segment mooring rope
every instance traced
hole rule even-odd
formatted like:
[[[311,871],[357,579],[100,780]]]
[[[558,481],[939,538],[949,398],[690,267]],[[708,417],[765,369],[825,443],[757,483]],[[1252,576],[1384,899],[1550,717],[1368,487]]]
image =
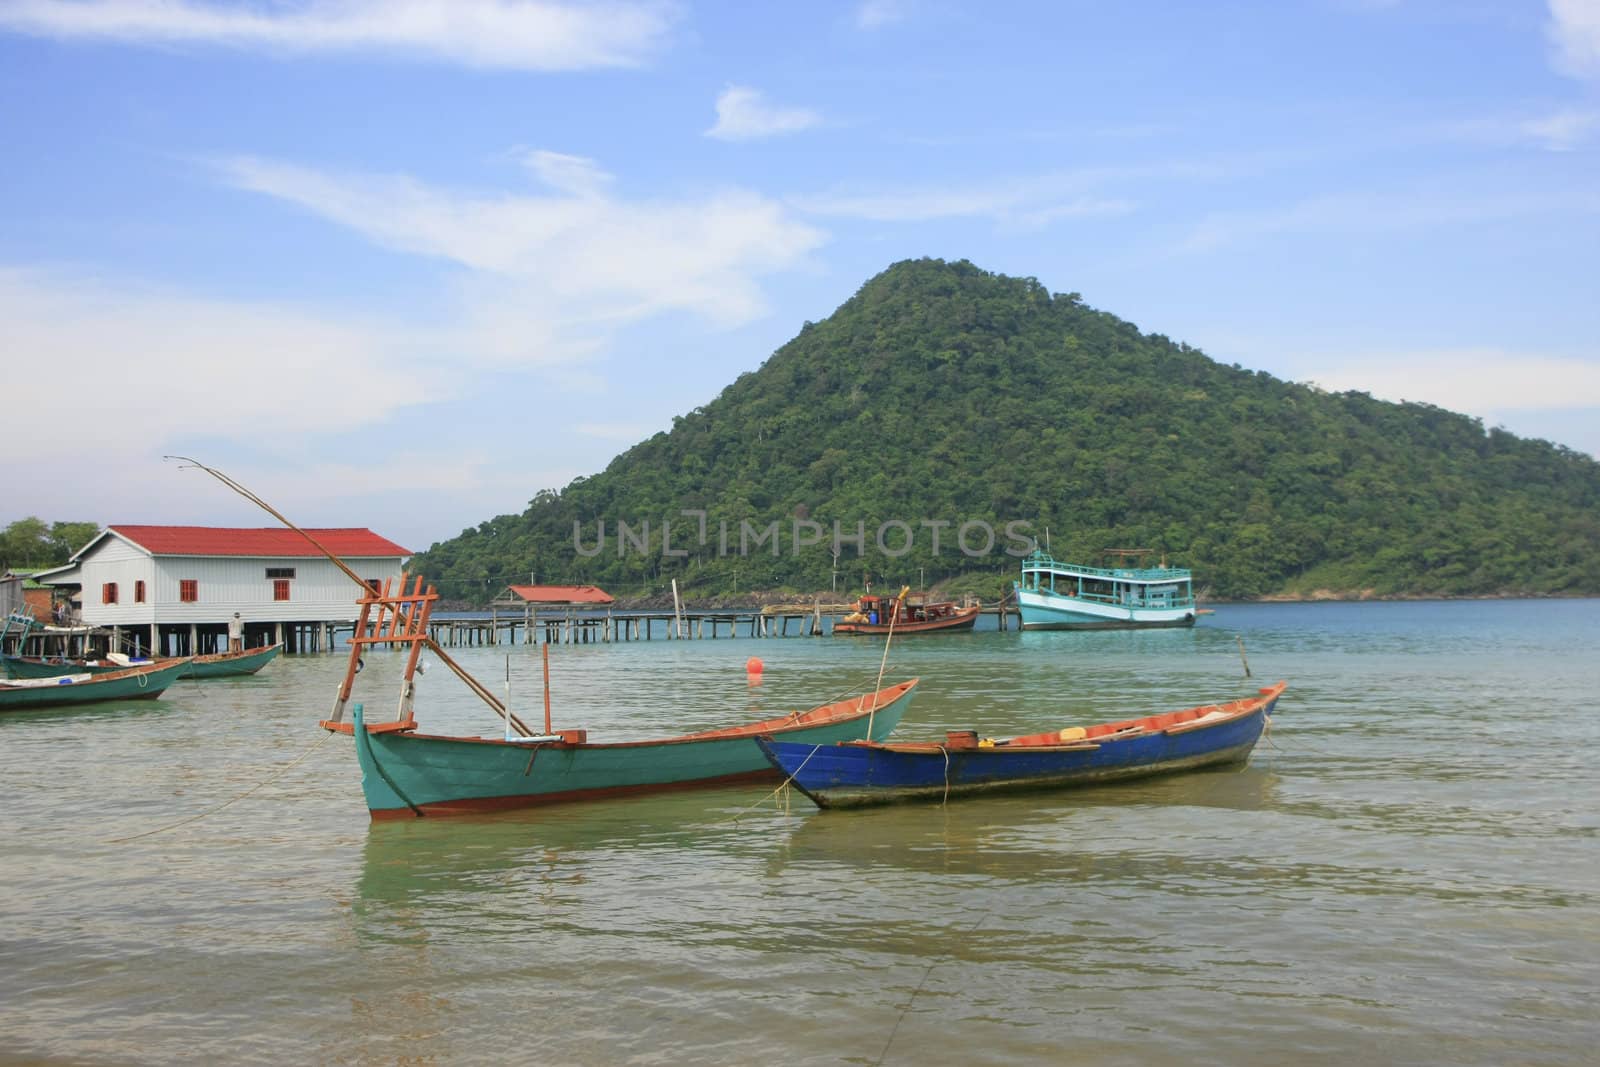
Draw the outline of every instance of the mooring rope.
[[[941,960],[934,960],[928,964],[921,979],[900,1012],[885,1044],[874,1063],[876,1067],[881,1067],[896,1037],[905,1017],[911,1009],[915,1000],[925,987],[933,969]],[[962,937],[970,936],[988,916],[982,913],[970,926],[961,932]]]
[[[786,777],[773,791],[734,815],[728,821],[737,822],[756,808],[775,798],[789,788],[795,778],[814,755],[824,746],[820,744],[816,744],[792,774]]]
[[[210,809],[171,824],[130,836],[106,840],[104,844],[114,844],[123,843],[175,829],[209,816],[253,794],[305,760],[313,751],[330,737],[335,735],[330,730],[310,746],[300,756],[245,792]]]

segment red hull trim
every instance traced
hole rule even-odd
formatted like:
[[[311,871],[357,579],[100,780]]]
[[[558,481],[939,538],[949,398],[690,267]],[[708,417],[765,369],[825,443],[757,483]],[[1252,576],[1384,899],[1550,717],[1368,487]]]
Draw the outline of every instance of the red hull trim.
[[[726,786],[781,781],[783,776],[775,768],[768,768],[715,778],[624,787],[568,791],[548,794],[505,796],[422,804],[418,809],[421,815],[450,815],[486,814],[572,802],[716,788]],[[369,809],[372,821],[384,821],[416,818],[418,813],[407,807],[385,809]]]

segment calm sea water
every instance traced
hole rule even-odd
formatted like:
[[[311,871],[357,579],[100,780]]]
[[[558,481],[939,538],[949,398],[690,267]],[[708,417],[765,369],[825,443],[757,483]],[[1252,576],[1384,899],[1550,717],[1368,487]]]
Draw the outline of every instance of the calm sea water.
[[[342,656],[282,659],[254,679],[179,683],[163,700],[0,718],[5,818],[0,830],[0,1059],[64,1062],[567,1063],[1595,1064],[1600,1044],[1600,601],[1224,606],[1192,631],[1087,634],[994,632],[895,641],[886,677],[924,679],[900,737],[970,727],[995,736],[1186,706],[1289,680],[1273,724],[1249,767],[1084,791],[830,814],[758,787],[461,819],[369,824],[351,741],[318,731],[342,672]],[[882,642],[794,637],[553,648],[554,721],[601,739],[642,738],[813,705],[875,681]],[[542,718],[537,648],[462,649],[461,661],[535,720]],[[499,722],[438,665],[422,679],[419,716],[430,731],[495,733]],[[378,653],[358,681],[371,715],[393,706],[400,658]],[[767,664],[759,687],[745,678],[749,655]]]

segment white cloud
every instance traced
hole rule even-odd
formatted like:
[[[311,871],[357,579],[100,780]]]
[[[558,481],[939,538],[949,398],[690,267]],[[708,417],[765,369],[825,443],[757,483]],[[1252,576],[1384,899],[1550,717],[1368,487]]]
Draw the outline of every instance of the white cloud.
[[[657,431],[660,427],[651,427],[641,423],[598,423],[586,422],[577,424],[575,429],[578,433],[600,440],[631,444],[643,441]]]
[[[952,218],[975,217],[1026,226],[1041,226],[1063,218],[1127,214],[1136,208],[1132,200],[1075,194],[1043,184],[1003,182],[990,186],[977,185],[964,188],[908,188],[860,193],[836,192],[795,198],[791,201],[798,209],[817,215],[853,218],[879,222],[924,222]]]
[[[1551,20],[1548,31],[1556,51],[1556,65],[1565,72],[1580,77],[1592,77],[1600,74],[1600,4],[1592,0],[1549,0]]]
[[[729,86],[716,101],[717,123],[705,132],[705,136],[726,140],[749,140],[796,132],[819,125],[822,117],[814,111],[801,108],[784,108],[771,105],[760,91],[743,86]]]
[[[1440,128],[1449,139],[1501,147],[1530,143],[1551,151],[1569,151],[1582,146],[1600,127],[1600,111],[1570,107],[1543,114],[1517,117],[1497,116],[1448,123]]]
[[[1543,117],[1526,120],[1521,127],[1525,134],[1552,151],[1568,151],[1578,147],[1588,139],[1591,133],[1600,127],[1600,113],[1567,109]]]
[[[62,437],[87,450],[140,444],[156,446],[175,426],[192,435],[272,432],[292,434],[332,424],[354,426],[375,422],[445,386],[443,381],[414,373],[394,374],[419,347],[411,335],[377,324],[319,318],[290,307],[204,300],[154,289],[113,285],[93,279],[14,269],[0,269],[0,333],[5,351],[33,366],[51,368],[42,403],[15,404],[10,427],[45,438]],[[72,412],[70,433],[57,434],[62,407]]]
[[[1562,410],[1600,408],[1600,362],[1567,357],[1513,352],[1499,349],[1462,349],[1387,353],[1367,353],[1352,359],[1340,359],[1336,367],[1307,375],[1320,386],[1333,391],[1360,390],[1383,399],[1424,402],[1455,411],[1487,417],[1497,412]]]
[[[603,170],[591,159],[536,149],[524,155],[524,163],[543,183],[558,191],[580,196],[596,195],[612,183],[614,177]]]
[[[908,0],[864,0],[856,11],[856,23],[859,28],[872,30],[905,21],[910,14],[911,4]]]
[[[1552,194],[1536,192],[1493,193],[1453,192],[1429,188],[1368,193],[1330,195],[1250,212],[1217,212],[1203,217],[1173,249],[1177,253],[1204,252],[1242,241],[1289,233],[1362,232],[1403,232],[1441,226],[1471,226],[1499,220],[1563,213],[1576,216],[1600,212],[1600,191]]]
[[[448,395],[452,382],[441,360],[430,370],[415,335],[386,324],[318,317],[289,306],[201,299],[146,286],[126,285],[66,273],[0,267],[0,348],[14,361],[8,384],[17,388],[24,365],[33,369],[28,397],[8,391],[8,490],[14,503],[32,513],[100,521],[199,521],[218,512],[218,492],[198,485],[191,500],[182,482],[162,480],[159,457],[205,439],[292,458],[248,473],[284,497],[327,496],[335,506],[340,493],[363,492],[399,473],[364,468],[344,476],[332,467],[309,479],[305,471],[323,460],[315,444],[331,433],[368,432],[413,406]],[[417,441],[391,439],[376,461],[405,467],[404,484],[447,484],[459,490],[472,460],[407,455]],[[234,509],[228,521],[256,525],[271,519],[246,507]],[[82,515],[85,499],[104,512]]]
[[[535,155],[536,171],[556,188],[551,195],[469,194],[433,188],[406,177],[329,174],[294,165],[243,158],[222,162],[221,171],[231,183],[299,206],[394,250],[452,261],[473,271],[462,288],[476,318],[495,327],[475,332],[491,355],[498,336],[520,338],[503,359],[569,359],[593,350],[609,328],[662,312],[687,311],[721,325],[737,325],[761,315],[767,307],[754,278],[795,264],[824,241],[823,233],[788,216],[781,204],[736,188],[681,201],[629,201],[611,195],[592,161],[553,154]],[[533,352],[540,337],[551,347],[542,357]],[[518,332],[506,333],[507,319],[518,321]]]
[[[54,38],[108,40],[134,44],[208,45],[294,54],[360,51],[390,53],[480,67],[554,71],[637,66],[663,47],[677,15],[676,6],[663,0],[618,0],[608,3],[564,3],[553,0],[306,0],[295,4],[241,5],[182,0],[14,0],[0,9],[0,29]]]

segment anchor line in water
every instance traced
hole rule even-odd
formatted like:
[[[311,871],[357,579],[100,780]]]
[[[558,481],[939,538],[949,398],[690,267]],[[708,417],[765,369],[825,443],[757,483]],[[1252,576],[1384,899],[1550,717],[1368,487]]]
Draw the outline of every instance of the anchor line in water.
[[[309,746],[304,753],[248,790],[210,809],[168,825],[125,837],[106,840],[104,844],[120,844],[167,831],[183,826],[209,816],[253,794],[305,760],[318,746],[334,735],[330,731]]]
[[[939,960],[935,960],[928,964],[921,979],[897,1017],[895,1023],[883,1048],[874,1062],[874,1067],[881,1067],[896,1037],[905,1017],[909,1012],[917,996],[921,993]],[[962,936],[967,936],[974,932],[987,918],[987,913],[981,916],[962,932]]]
[[[792,774],[787,777],[770,793],[733,816],[730,821],[737,822],[745,815],[756,808],[775,798],[789,788],[798,774],[810,760],[823,746],[817,743]]]

